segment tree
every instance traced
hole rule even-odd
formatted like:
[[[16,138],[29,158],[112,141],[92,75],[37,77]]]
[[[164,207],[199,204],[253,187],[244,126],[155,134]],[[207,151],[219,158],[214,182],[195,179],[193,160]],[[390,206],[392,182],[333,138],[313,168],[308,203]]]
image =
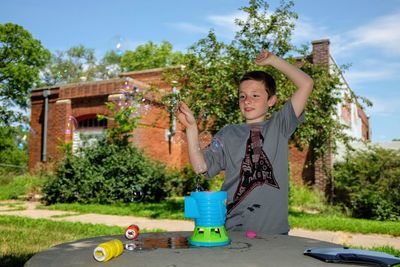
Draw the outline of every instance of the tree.
[[[26,138],[27,134],[26,130],[22,126],[14,127],[7,126],[3,127],[0,127],[0,174],[18,173],[21,170],[25,170],[26,165],[28,157],[27,155]],[[21,169],[16,169],[19,167]]]
[[[111,51],[107,51],[97,66],[97,74],[98,78],[103,79],[108,79],[117,77],[120,72],[121,72],[121,55],[118,51],[110,50]]]
[[[66,51],[58,51],[52,55],[50,63],[46,66],[42,72],[42,86],[88,81],[107,79],[117,77],[121,71],[131,71],[172,66],[182,62],[183,54],[180,52],[172,52],[172,45],[165,40],[161,45],[157,45],[151,42],[138,46],[135,51],[127,51],[122,54],[113,50],[107,51],[100,61],[95,58],[95,49],[87,48],[82,45],[74,46]]]
[[[56,53],[52,55],[50,63],[46,66],[42,72],[43,77],[42,80],[42,85],[46,85],[63,84],[84,81],[91,81],[96,78],[97,70],[97,64],[94,49],[87,48],[82,45],[72,47],[66,51],[56,51]]]
[[[163,41],[159,46],[151,41],[143,45],[139,45],[134,51],[127,51],[122,55],[121,62],[121,68],[125,71],[131,71],[165,67],[174,66],[182,62],[183,56],[182,52],[172,52],[173,47],[169,42]]]
[[[28,95],[30,90],[39,80],[39,71],[48,61],[50,57],[50,52],[44,48],[39,40],[34,39],[30,33],[22,27],[18,25],[10,23],[0,24],[0,115],[0,127],[10,125],[15,122],[20,122],[24,120],[23,111],[28,107],[29,99]]]
[[[300,126],[292,137],[291,142],[301,148],[309,144],[314,150],[316,158],[331,146],[336,144],[335,140],[341,140],[348,144],[349,138],[341,131],[346,127],[333,118],[336,113],[336,104],[340,102],[340,83],[339,74],[340,70],[334,68],[331,73],[326,66],[315,66],[308,60],[309,56],[308,48],[297,49],[289,42],[297,16],[291,9],[294,1],[282,1],[280,5],[274,12],[270,12],[268,4],[261,0],[249,0],[249,6],[240,8],[248,15],[245,20],[236,19],[239,29],[233,41],[229,44],[218,41],[214,32],[210,31],[208,35],[192,46],[184,59],[184,64],[186,68],[182,71],[171,70],[168,79],[180,81],[181,89],[180,93],[182,98],[189,103],[193,111],[198,116],[198,120],[204,129],[214,133],[227,124],[240,123],[243,119],[238,108],[238,86],[240,78],[246,71],[259,69],[266,70],[274,76],[278,86],[278,97],[279,101],[272,111],[279,109],[288,98],[293,94],[295,87],[284,75],[272,68],[265,69],[254,64],[253,60],[263,47],[286,59],[293,64],[297,64],[314,79],[315,85],[306,110],[307,114],[305,122]],[[292,57],[287,54],[293,50],[302,55],[301,59]]]
[[[95,55],[95,50],[82,45],[78,45],[72,47],[65,51],[56,51],[51,57],[51,61],[42,71],[42,75],[41,86],[46,86],[58,84],[64,84],[78,82],[90,81],[108,79],[117,77],[117,76],[121,69],[120,65],[121,57],[116,51],[111,50],[106,52],[102,59],[98,61]]]

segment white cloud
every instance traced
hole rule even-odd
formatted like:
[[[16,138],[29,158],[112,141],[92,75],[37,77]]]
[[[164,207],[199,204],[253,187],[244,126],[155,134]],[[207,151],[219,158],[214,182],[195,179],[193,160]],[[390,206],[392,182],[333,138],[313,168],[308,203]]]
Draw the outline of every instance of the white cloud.
[[[372,21],[366,24],[339,35],[333,37],[338,39],[335,43],[334,48],[337,53],[350,53],[356,49],[367,48],[377,48],[389,55],[400,55],[400,32],[398,29],[398,25],[400,25],[400,10],[388,15],[379,17]]]
[[[317,26],[313,24],[311,19],[305,16],[300,16],[300,17],[295,23],[295,29],[294,29],[292,38],[295,44],[299,44],[308,43],[312,40],[316,40],[328,38],[326,34],[325,35],[326,29],[325,27]]]
[[[355,41],[353,45],[368,45],[382,48],[390,52],[394,52],[400,55],[400,33],[399,29],[400,21],[400,11],[395,12],[397,13],[381,17],[375,20],[368,24],[358,28],[350,32]]]
[[[382,58],[377,59],[371,57],[357,60],[357,68],[351,68],[345,72],[345,76],[347,81],[352,85],[359,84],[365,84],[370,82],[381,81],[400,81],[400,76],[398,75],[400,72],[400,62],[394,61],[389,61]]]
[[[400,55],[400,31],[397,26],[400,25],[400,9],[390,14],[379,17],[364,25],[351,29],[346,32],[335,33],[334,29],[330,29],[326,27],[315,24],[312,18],[301,16],[296,23],[296,27],[293,34],[293,41],[297,44],[319,39],[329,38],[331,42],[331,48],[334,54],[343,56],[350,55],[356,50],[371,48],[377,48],[388,55]]]
[[[239,29],[235,23],[235,19],[245,19],[245,13],[241,11],[236,12],[224,15],[211,15],[207,17],[205,23],[208,26],[200,26],[190,23],[185,22],[169,23],[174,27],[185,32],[191,33],[195,33],[206,34],[210,29],[214,29],[217,35],[224,38],[232,39],[234,37],[234,33]]]
[[[238,11],[233,13],[225,15],[212,15],[207,17],[207,20],[217,27],[230,31],[232,34],[238,30],[238,26],[234,23],[236,19],[240,19],[242,20],[246,19],[246,15],[247,14],[242,11]]]
[[[367,108],[367,113],[373,115],[377,115],[388,116],[398,114],[400,111],[400,98],[397,97],[389,98],[369,97],[368,98],[373,104],[372,108]]]
[[[176,23],[170,23],[168,24],[178,29],[188,33],[198,34],[198,33],[202,34],[206,34],[208,32],[209,28],[208,27],[193,25],[195,24],[184,22],[180,22]]]
[[[331,42],[331,54],[342,62],[354,64],[345,74],[346,80],[353,86],[357,84],[364,84],[368,82],[395,80],[399,80],[400,66],[399,60],[396,60],[400,54],[400,32],[397,28],[400,23],[400,9],[390,14],[379,17],[359,27],[351,28],[346,32],[336,33],[331,29],[314,24],[312,20],[305,17],[299,20],[296,27],[295,34],[296,40],[302,40],[309,43],[311,40],[322,39],[325,35]],[[320,33],[320,36],[315,35]]]
[[[377,68],[370,70],[350,70],[345,74],[346,78],[346,79],[349,83],[354,85],[356,84],[368,82],[381,80],[384,79],[389,79],[396,75],[398,75],[391,69],[375,69]]]

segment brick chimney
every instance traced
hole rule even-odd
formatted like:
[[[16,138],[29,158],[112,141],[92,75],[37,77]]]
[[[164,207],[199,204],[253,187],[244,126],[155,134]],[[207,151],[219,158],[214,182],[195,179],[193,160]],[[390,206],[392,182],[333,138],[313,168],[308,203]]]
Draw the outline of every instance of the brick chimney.
[[[317,40],[312,42],[312,58],[313,64],[320,65],[324,65],[329,66],[330,58],[330,48],[329,50],[330,44],[330,40],[328,39],[320,39],[322,40]]]
[[[314,187],[329,197],[331,194],[331,172],[333,168],[333,163],[332,152],[330,148],[325,151],[321,157],[316,160],[314,167],[315,173],[314,172],[315,182]],[[329,69],[330,57],[330,43],[329,39],[323,39],[319,40],[312,41],[312,60],[313,64],[317,65],[326,66],[327,69]]]

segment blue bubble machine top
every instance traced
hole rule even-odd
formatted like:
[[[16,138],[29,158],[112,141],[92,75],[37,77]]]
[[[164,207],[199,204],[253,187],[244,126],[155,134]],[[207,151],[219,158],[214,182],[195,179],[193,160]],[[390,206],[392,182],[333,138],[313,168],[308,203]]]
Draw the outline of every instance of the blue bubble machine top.
[[[224,226],[227,212],[226,208],[227,192],[224,191],[212,192],[199,191],[201,192],[191,192],[191,196],[185,197],[184,206],[184,214],[185,218],[194,219],[196,227],[192,236],[189,240],[190,244],[198,246],[220,246],[229,244],[230,240],[228,237]]]

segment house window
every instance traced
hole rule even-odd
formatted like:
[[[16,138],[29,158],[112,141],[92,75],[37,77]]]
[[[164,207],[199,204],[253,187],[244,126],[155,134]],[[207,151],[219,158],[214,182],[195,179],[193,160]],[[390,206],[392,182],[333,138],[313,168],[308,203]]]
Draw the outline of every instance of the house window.
[[[106,128],[107,126],[107,120],[99,120],[95,117],[96,118],[87,118],[82,120],[78,120],[78,129],[81,128],[93,128],[97,127]]]
[[[72,147],[73,153],[79,155],[83,148],[95,146],[98,142],[104,140],[106,136],[107,120],[98,120],[96,115],[91,115],[77,118],[77,128],[73,132],[73,143]]]

